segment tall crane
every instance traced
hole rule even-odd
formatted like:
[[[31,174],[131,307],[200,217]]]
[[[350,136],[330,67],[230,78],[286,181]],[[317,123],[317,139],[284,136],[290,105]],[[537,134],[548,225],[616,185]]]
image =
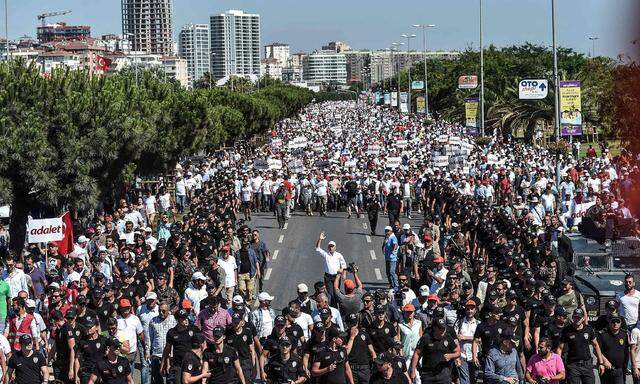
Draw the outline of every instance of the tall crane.
[[[46,22],[46,18],[56,16],[64,15],[68,14],[72,12],[71,10],[67,10],[65,11],[53,12],[45,13],[38,15],[37,14],[37,19],[42,21],[41,22],[42,27],[44,27]]]

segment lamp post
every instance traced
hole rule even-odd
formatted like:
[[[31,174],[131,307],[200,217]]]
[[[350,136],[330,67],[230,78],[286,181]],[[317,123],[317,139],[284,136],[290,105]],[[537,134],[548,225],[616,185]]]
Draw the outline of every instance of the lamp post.
[[[8,19],[9,21],[8,12],[8,0],[4,0],[5,20],[5,42],[6,56],[5,60],[8,62],[10,59],[10,53],[8,35]]]
[[[484,101],[484,57],[483,34],[483,1],[479,0],[479,34],[480,56],[480,94],[480,106],[481,132],[481,136],[485,135]]]
[[[407,55],[408,67],[407,65],[408,71],[408,91],[407,95],[408,113],[411,113],[411,65],[412,63],[410,55],[410,40],[417,37],[416,36],[415,34],[406,35],[408,34],[402,34],[401,37],[403,37],[407,39]]]
[[[595,48],[595,44],[598,39],[599,41],[599,37],[597,36],[589,36],[588,38],[592,43],[592,48],[591,55],[592,57],[596,57]]]
[[[397,99],[397,104],[398,112],[400,109],[400,87],[399,70],[399,66],[397,66],[397,60],[394,60],[394,56],[392,54],[392,63],[394,66],[394,71],[395,73],[398,77],[396,82],[397,88],[397,93],[396,91]],[[392,51],[399,51],[399,46],[405,45],[402,43],[395,42],[391,45],[396,49],[392,49]]]
[[[135,77],[136,85],[138,85],[138,64],[136,59],[135,68],[134,66],[135,72]],[[131,36],[134,40],[136,37],[137,36],[133,33],[124,33],[124,36]],[[128,45],[129,51],[129,55],[133,54],[132,53],[132,41],[130,41]],[[137,59],[137,50],[135,55],[136,57]]]
[[[556,35],[556,21],[555,0],[551,0],[552,14],[552,40],[553,62],[553,72],[555,93],[554,102],[555,117],[554,121],[556,142],[560,142],[560,104],[559,102],[560,98],[559,94],[560,90],[559,82],[557,54]],[[560,167],[559,154],[556,154],[556,186],[559,186],[560,180]]]
[[[428,83],[427,60],[427,35],[426,30],[429,28],[434,28],[437,26],[433,24],[414,24],[413,26],[417,28],[421,28],[423,31],[423,39],[424,61],[424,84],[425,104],[426,110],[425,110],[427,118],[429,117],[429,113],[428,90]]]

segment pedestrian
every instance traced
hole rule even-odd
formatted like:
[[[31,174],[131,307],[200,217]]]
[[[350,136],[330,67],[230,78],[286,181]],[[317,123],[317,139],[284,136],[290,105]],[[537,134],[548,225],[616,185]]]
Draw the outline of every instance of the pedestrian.
[[[397,274],[397,265],[399,244],[391,226],[385,226],[385,238],[383,242],[382,250],[385,257],[385,269],[388,282],[393,289],[397,288],[399,284]]]
[[[379,200],[371,190],[367,188],[367,194],[366,194],[364,203],[369,223],[370,231],[371,235],[374,236],[376,235],[376,231],[380,206]]]
[[[410,378],[415,381],[418,375],[418,364],[421,360],[420,371],[420,379],[421,383],[432,383],[443,384],[452,382],[452,362],[460,356],[460,347],[456,338],[451,333],[447,332],[446,321],[442,318],[438,318],[434,323],[432,328],[421,337],[416,346],[411,359],[411,365],[409,371]]]
[[[238,289],[240,294],[244,299],[245,303],[250,306],[253,302],[254,298],[256,281],[261,278],[261,274],[260,265],[256,254],[253,248],[250,247],[250,243],[248,238],[243,238],[241,242],[241,248],[237,253],[237,260],[238,264],[237,268],[238,284]]]
[[[145,345],[146,350],[144,355],[149,356],[150,360],[151,380],[152,384],[163,384],[164,380],[161,372],[161,368],[164,350],[167,342],[167,336],[170,329],[174,328],[177,324],[176,320],[170,310],[170,305],[166,302],[162,302],[159,306],[159,314],[150,321],[149,325],[148,334],[144,335],[147,342]]]
[[[598,368],[601,383],[622,384],[626,383],[626,372],[630,356],[629,335],[626,329],[622,329],[621,325],[622,321],[621,317],[617,315],[612,315],[609,320],[609,325],[606,329],[599,332],[597,337],[597,341],[601,351],[602,356],[602,360]]]
[[[532,383],[545,382],[551,384],[557,384],[565,379],[565,371],[564,364],[560,356],[553,352],[552,347],[552,343],[549,338],[543,337],[539,342],[537,352],[528,361],[526,369],[526,378],[527,382]]]
[[[624,292],[619,292],[616,294],[616,298],[620,303],[619,311],[621,316],[623,317],[630,332],[638,322],[638,314],[640,307],[640,291],[636,290],[634,276],[630,274],[626,274],[624,281],[625,288]]]
[[[518,353],[515,347],[516,340],[512,331],[507,329],[502,331],[500,335],[500,342],[489,351],[487,355],[484,370],[484,381],[490,384],[500,384],[504,383],[513,384],[518,384],[521,380],[520,373],[518,369]]]
[[[203,361],[202,363],[203,348],[205,341],[204,336],[200,333],[196,333],[191,338],[191,350],[186,353],[182,361],[181,369],[182,375],[181,382],[184,384],[198,384],[210,377],[211,373],[202,369]]]
[[[94,371],[89,379],[89,384],[101,383],[108,384],[125,383],[132,384],[133,382],[131,367],[127,358],[118,354],[121,347],[121,343],[117,338],[109,337],[106,342],[106,351],[104,359],[99,360]]]
[[[271,335],[274,326],[275,316],[276,318],[275,312],[271,307],[271,303],[274,297],[265,292],[261,292],[258,296],[259,306],[251,312],[250,319],[251,324],[255,327],[256,335],[260,340],[262,344],[266,338]]]
[[[45,356],[33,350],[34,341],[31,336],[27,334],[23,334],[19,338],[18,342],[21,348],[13,353],[6,364],[7,368],[7,372],[3,378],[6,382],[26,384],[40,384],[49,382],[49,369],[48,369]],[[69,373],[72,377],[73,372]]]
[[[312,376],[317,378],[319,384],[354,384],[353,378],[348,359],[348,354],[343,345],[343,340],[338,329],[332,328],[326,331],[326,347],[316,354],[311,370]]]
[[[232,347],[237,351],[243,373],[247,380],[251,380],[256,376],[255,371],[255,367],[258,361],[254,343],[254,333],[252,329],[245,320],[244,315],[244,310],[234,313],[231,319],[231,325],[227,328],[225,338],[226,344]],[[214,342],[208,344],[216,344]]]
[[[107,348],[107,337],[98,333],[98,328],[99,324],[95,318],[85,324],[85,336],[78,341],[77,353],[75,355],[74,374],[76,381],[82,384],[86,384],[95,370],[99,361],[103,359]]]
[[[160,372],[162,376],[166,377],[168,383],[180,384],[182,376],[181,368],[183,359],[187,352],[191,350],[191,339],[195,334],[201,331],[189,322],[189,312],[184,309],[179,309],[174,315],[178,323],[167,332],[165,347],[163,351]]]
[[[339,274],[342,279],[345,279],[347,265],[343,256],[341,253],[336,251],[336,243],[333,241],[329,241],[327,251],[321,248],[321,243],[326,237],[325,233],[321,232],[316,242],[315,246],[316,250],[324,259],[324,281],[330,305],[335,306],[336,304],[336,300],[334,292],[334,281]]]
[[[354,384],[365,384],[370,382],[371,374],[371,364],[376,355],[376,353],[373,347],[370,336],[364,328],[360,326],[358,313],[350,313],[346,318],[347,334],[346,347],[349,362],[352,373]]]
[[[215,342],[207,347],[203,354],[203,364],[202,371],[210,372],[210,376],[207,380],[207,383],[216,384],[246,384],[245,378],[242,371],[238,354],[234,348],[225,344],[225,328],[218,327],[213,330],[213,337]]]
[[[231,315],[226,309],[222,308],[220,299],[215,296],[212,297],[208,297],[202,301],[204,306],[202,311],[197,314],[195,324],[201,331],[203,334],[207,343],[213,343],[212,332],[215,327],[228,327],[231,323]]]
[[[271,255],[269,250],[265,242],[260,238],[260,234],[259,230],[255,229],[252,232],[251,247],[255,253],[258,260],[258,269],[260,273],[258,277],[258,291],[263,291],[263,284],[264,272],[267,268],[267,264],[269,261]]]
[[[344,280],[344,294],[340,289],[340,275],[336,275],[334,282],[334,294],[342,317],[345,318],[350,314],[358,313],[362,307],[363,285],[358,275],[358,270],[357,266],[353,266],[352,269],[353,279],[348,279]]]
[[[403,201],[395,187],[387,197],[386,202],[386,207],[389,220],[389,225],[393,225],[400,217],[400,215],[403,210]]]
[[[408,384],[410,383],[405,374],[393,368],[393,360],[387,353],[382,353],[374,359],[375,366],[375,370],[369,382],[371,384]]]
[[[566,354],[566,380],[571,383],[581,383],[586,384],[595,382],[593,362],[593,357],[589,347],[592,346],[596,355],[598,362],[598,366],[605,364],[601,353],[596,334],[592,327],[586,323],[583,312],[581,308],[577,308],[572,315],[572,322],[564,328],[561,338],[561,342],[557,352],[560,355]]]

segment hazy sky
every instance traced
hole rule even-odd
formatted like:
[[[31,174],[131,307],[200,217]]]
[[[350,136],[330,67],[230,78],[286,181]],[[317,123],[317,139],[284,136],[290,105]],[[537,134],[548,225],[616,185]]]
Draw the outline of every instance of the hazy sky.
[[[429,32],[428,43],[430,49],[459,50],[469,46],[478,47],[478,0],[395,0],[389,1],[339,0],[173,0],[174,16],[174,36],[186,23],[208,23],[208,16],[230,9],[237,9],[260,14],[262,18],[262,44],[276,41],[290,43],[292,51],[310,51],[329,41],[336,40],[345,41],[354,48],[385,48],[395,41],[403,41],[400,35],[406,32],[418,32],[410,25],[421,23],[437,24],[437,28]],[[594,35],[600,37],[596,44],[596,53],[615,57],[620,53],[633,54],[638,47],[630,42],[639,38],[632,33],[638,15],[631,8],[640,0],[557,0],[558,45],[571,47],[588,54],[592,46],[587,36]],[[73,10],[71,14],[50,20],[90,25],[94,36],[109,33],[121,33],[120,0],[9,0],[9,37],[14,38],[24,35],[34,36],[37,23],[36,15],[46,11]],[[528,42],[551,45],[551,0],[484,0],[485,30],[485,44],[507,45]],[[422,39],[420,34],[418,39],[414,39],[411,46],[422,48]],[[0,32],[4,35],[4,14],[2,14]]]

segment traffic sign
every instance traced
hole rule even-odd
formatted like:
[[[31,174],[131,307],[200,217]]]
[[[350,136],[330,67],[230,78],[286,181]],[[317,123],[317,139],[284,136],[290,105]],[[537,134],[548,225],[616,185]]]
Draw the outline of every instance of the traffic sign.
[[[411,85],[411,89],[414,90],[419,90],[424,89],[424,82],[422,81],[412,81]]]
[[[544,99],[548,94],[548,80],[544,79],[536,79],[534,80],[524,80],[520,81],[519,86],[519,99],[531,100],[540,99]]]
[[[461,89],[475,89],[478,85],[478,77],[475,75],[466,75],[464,76],[460,76],[458,80],[458,88]]]

